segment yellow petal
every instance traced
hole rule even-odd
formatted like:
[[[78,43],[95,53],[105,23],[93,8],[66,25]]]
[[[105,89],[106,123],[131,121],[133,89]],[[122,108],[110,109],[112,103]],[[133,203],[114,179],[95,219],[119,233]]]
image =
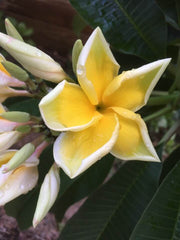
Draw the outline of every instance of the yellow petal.
[[[148,132],[146,126],[144,122],[141,118],[140,115],[136,114],[133,112],[126,109],[114,107],[115,108],[111,108],[118,114],[119,120],[119,126],[120,124],[119,134],[118,138],[114,146],[111,151],[112,154],[118,158],[122,159],[123,160],[134,160],[155,161],[159,161],[159,159],[155,151],[151,141],[149,137]]]
[[[100,102],[103,92],[106,87],[113,79],[118,74],[119,66],[114,58],[106,41],[100,29],[101,28],[96,28],[89,38],[82,50],[78,60],[77,67],[77,71],[78,81],[92,103],[92,104],[96,105]]]
[[[72,132],[62,133],[56,140],[54,146],[54,158],[56,162],[66,173],[69,177],[73,178],[77,176],[83,172],[98,160],[100,159],[110,151],[116,141],[118,135],[119,129],[119,125],[118,120],[116,114],[107,114],[95,124],[87,129],[79,132]]]
[[[5,110],[2,104],[0,102],[0,114],[4,112],[5,112]],[[1,116],[0,118],[1,120]]]
[[[8,150],[0,152],[0,167],[5,164],[14,156],[17,151],[18,150]]]
[[[14,199],[22,194],[24,194],[31,190],[36,185],[38,178],[38,174],[37,167],[26,167],[22,166],[11,172],[11,174],[7,173],[7,177],[6,178],[6,174],[3,174],[6,179],[0,186],[0,206],[1,206]],[[2,174],[0,171],[0,179],[2,178]]]
[[[66,130],[77,131],[86,128],[91,125],[101,117],[100,113],[96,112],[95,108],[90,102],[80,87],[76,84],[69,83],[65,81],[63,81],[56,86],[51,92],[42,99],[39,105],[42,116],[47,126],[51,129],[58,131],[68,131]]]
[[[132,69],[134,70],[124,72],[115,78],[112,82],[107,88],[104,93],[103,100],[104,104],[107,106],[119,107],[126,108],[132,111],[136,111],[146,104],[153,89],[161,76],[165,70],[171,59],[163,59],[143,66],[137,69]]]

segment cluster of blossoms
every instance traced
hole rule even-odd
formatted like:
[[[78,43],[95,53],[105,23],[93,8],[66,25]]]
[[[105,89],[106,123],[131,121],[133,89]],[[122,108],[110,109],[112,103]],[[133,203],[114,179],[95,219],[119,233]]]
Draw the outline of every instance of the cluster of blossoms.
[[[96,28],[93,32],[84,46],[79,39],[75,44],[73,50],[73,69],[79,84],[69,82],[70,78],[64,71],[59,64],[46,54],[38,49],[25,43],[17,31],[7,19],[6,26],[8,35],[0,33],[0,45],[28,71],[36,77],[58,84],[54,89],[49,89],[48,94],[41,98],[39,105],[41,116],[46,126],[52,131],[60,132],[55,141],[53,150],[55,162],[47,174],[41,188],[33,222],[34,227],[41,221],[56,200],[60,186],[59,167],[71,178],[76,177],[109,152],[121,160],[160,161],[150,140],[146,126],[142,118],[136,112],[147,103],[150,94],[169,63],[171,59],[163,59],[126,72],[118,73],[120,67],[114,58],[106,41],[100,29]],[[8,149],[15,143],[30,132],[36,123],[36,119],[24,112],[5,112],[5,108],[1,105],[0,110],[0,161],[1,165],[0,178],[0,205],[3,205],[16,197],[29,191],[36,185],[38,178],[37,166],[39,162],[38,157],[48,144],[48,136],[41,135],[33,141],[24,145],[20,150]],[[32,83],[26,71],[1,57],[0,70],[0,99],[1,103],[8,97],[17,96],[34,96],[31,87]],[[30,130],[22,132],[25,126],[30,126]],[[27,82],[22,81],[21,76],[26,77]],[[14,89],[17,87],[25,88],[24,90]]]

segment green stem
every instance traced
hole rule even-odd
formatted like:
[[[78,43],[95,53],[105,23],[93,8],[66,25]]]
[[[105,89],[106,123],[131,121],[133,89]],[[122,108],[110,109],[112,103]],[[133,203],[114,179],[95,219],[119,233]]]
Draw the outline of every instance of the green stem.
[[[179,127],[180,129],[180,120],[176,122],[166,133],[161,140],[158,145],[163,144],[161,143],[166,143],[173,135],[177,130]]]
[[[168,94],[168,92],[166,91],[158,91],[154,90],[152,93],[152,95],[165,96],[169,95]]]
[[[177,100],[180,96],[180,92],[175,93],[170,95],[164,95],[156,97],[151,97],[148,102],[147,105],[150,106],[154,106],[163,105],[175,100],[176,102],[176,98]]]
[[[149,121],[153,119],[157,118],[167,113],[171,110],[171,106],[168,105],[168,106],[150,115],[144,118],[144,121],[148,122]]]

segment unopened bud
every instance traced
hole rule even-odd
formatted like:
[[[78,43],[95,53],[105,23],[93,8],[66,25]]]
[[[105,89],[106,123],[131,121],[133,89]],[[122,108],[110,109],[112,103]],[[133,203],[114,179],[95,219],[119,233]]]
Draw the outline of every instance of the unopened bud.
[[[32,128],[28,125],[21,125],[23,126],[19,126],[14,129],[19,132],[20,132],[25,134],[30,133],[31,129]]]
[[[5,173],[12,170],[16,168],[24,162],[32,155],[35,150],[35,146],[31,143],[27,143],[29,144],[24,145],[20,150],[15,153],[15,154],[5,166],[4,164],[3,173]]]
[[[12,111],[8,112],[4,112],[0,114],[1,117],[7,120],[15,122],[19,122],[23,123],[24,122],[28,122],[30,119],[30,114],[25,112],[15,111]]]
[[[7,17],[5,20],[5,26],[7,34],[12,37],[21,41],[25,41],[23,39],[17,30],[14,26]]]
[[[25,43],[15,39],[5,34],[1,33],[0,34],[0,46],[3,48],[19,62],[23,67],[34,75],[43,79],[58,83],[59,82],[67,78],[67,74],[63,71],[62,67],[49,56],[37,48]]]
[[[57,197],[59,190],[60,186],[60,183],[59,170],[56,164],[53,164],[47,175],[46,175],[41,187],[39,196],[33,220],[33,226],[36,227],[39,222],[44,218],[54,203]]]
[[[74,44],[72,52],[72,65],[74,73],[76,74],[77,64],[79,56],[83,47],[83,46],[82,42],[79,38]]]
[[[3,61],[2,64],[11,75],[19,80],[24,82],[28,80],[29,79],[29,75],[28,74],[25,70],[13,63],[8,61]]]

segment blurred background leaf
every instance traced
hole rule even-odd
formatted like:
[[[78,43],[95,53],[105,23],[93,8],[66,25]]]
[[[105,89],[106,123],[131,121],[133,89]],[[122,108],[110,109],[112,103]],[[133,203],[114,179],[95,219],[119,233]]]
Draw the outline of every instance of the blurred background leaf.
[[[121,0],[101,0],[103,1],[95,0],[69,0],[75,8],[88,24],[95,28],[95,27],[100,26],[107,39],[114,48],[125,53],[132,54],[136,55],[147,60],[153,60],[158,58],[162,58],[166,56],[167,27],[165,21],[164,16],[158,6],[154,0],[135,0],[131,1]]]
[[[139,219],[143,211],[151,199],[158,186],[158,179],[161,167],[161,163],[153,163],[134,161],[130,161],[124,163],[112,178],[97,191],[88,198],[88,199],[75,215],[71,218],[63,230],[60,236],[59,240],[96,240],[94,239],[103,240],[112,240],[117,239],[119,240],[124,239],[128,240],[131,233],[136,223]]]
[[[114,161],[114,157],[112,155],[108,154],[99,161],[78,177],[74,179],[70,179],[61,169],[61,184],[60,193],[58,198],[52,210],[56,216],[56,218],[60,221],[64,215],[65,212],[69,206],[85,197],[89,196],[92,192],[96,190],[103,182],[107,176],[111,168]]]
[[[180,239],[180,217],[179,219],[180,213],[180,190],[179,192],[180,186],[180,160],[177,163],[161,184],[155,195],[147,208],[138,223],[129,240],[161,240]],[[179,160],[180,156],[175,154],[171,155],[169,160],[173,160],[173,163],[178,159]],[[173,159],[172,158],[173,155]]]

